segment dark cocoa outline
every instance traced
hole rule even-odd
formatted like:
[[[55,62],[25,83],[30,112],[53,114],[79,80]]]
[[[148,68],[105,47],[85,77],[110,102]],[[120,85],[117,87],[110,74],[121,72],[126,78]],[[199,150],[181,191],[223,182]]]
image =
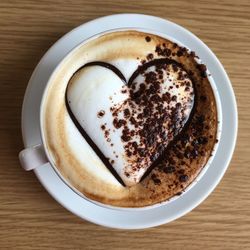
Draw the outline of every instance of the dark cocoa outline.
[[[86,64],[81,67],[73,74],[69,80],[70,81],[78,71],[86,67],[91,66],[96,66],[94,65],[101,66],[107,68],[111,70],[126,84],[130,86],[134,80],[141,72],[146,70],[147,68],[155,65],[164,64],[174,64],[180,67],[187,72],[188,75],[192,82],[194,92],[194,96],[192,108],[191,112],[188,119],[179,133],[168,145],[162,153],[152,164],[147,170],[142,177],[140,181],[141,182],[163,158],[165,152],[178,140],[189,125],[192,119],[195,112],[196,103],[197,103],[195,82],[191,75],[185,69],[182,64],[172,59],[166,58],[159,58],[161,59],[156,59],[139,66],[134,72],[127,82],[126,79],[120,70],[114,66],[108,63],[100,61],[92,62]],[[101,159],[104,164],[119,182],[125,187],[126,186],[121,178],[115,170],[109,161],[104,155],[97,145],[95,144],[86,132],[81,126],[75,117],[70,108],[67,97],[68,83],[65,93],[65,100],[66,108],[68,112],[70,117],[80,133],[92,148],[100,159]]]

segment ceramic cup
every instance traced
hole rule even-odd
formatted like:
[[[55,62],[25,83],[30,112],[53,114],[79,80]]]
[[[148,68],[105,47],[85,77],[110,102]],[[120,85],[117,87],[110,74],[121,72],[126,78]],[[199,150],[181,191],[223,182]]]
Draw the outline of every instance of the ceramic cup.
[[[96,201],[92,200],[85,196],[72,186],[61,174],[50,158],[49,149],[45,146],[44,129],[42,117],[41,112],[45,103],[46,91],[52,83],[51,79],[53,79],[55,74],[60,71],[60,69],[67,59],[74,53],[84,44],[90,41],[108,33],[119,31],[134,30],[152,34],[153,35],[157,35],[164,38],[176,43],[181,46],[189,48],[183,44],[175,39],[162,33],[147,29],[135,28],[131,28],[126,28],[109,30],[95,35],[85,40],[78,45],[69,52],[61,61],[54,70],[51,75],[44,90],[42,100],[40,106],[40,115],[39,113],[40,121],[40,134],[42,139],[42,143],[38,145],[34,145],[33,147],[26,148],[19,153],[19,159],[22,166],[24,170],[29,171],[48,163],[52,166],[55,171],[65,184],[66,184],[75,192],[83,198],[88,200],[100,206],[112,209],[125,210],[140,210],[151,209],[160,206],[164,205],[182,196],[182,195],[175,196],[170,199],[160,203],[143,207],[135,208],[130,208],[118,207],[101,203]],[[221,105],[218,92],[216,86],[215,82],[210,74],[208,74],[208,78],[214,93],[217,109],[218,122],[217,133],[217,138],[220,138],[222,123],[222,118]],[[209,159],[206,165],[199,174],[196,178],[184,191],[187,192],[200,180],[210,165],[216,153],[219,144],[215,144],[214,147],[212,156]],[[198,62],[201,61],[197,58]]]

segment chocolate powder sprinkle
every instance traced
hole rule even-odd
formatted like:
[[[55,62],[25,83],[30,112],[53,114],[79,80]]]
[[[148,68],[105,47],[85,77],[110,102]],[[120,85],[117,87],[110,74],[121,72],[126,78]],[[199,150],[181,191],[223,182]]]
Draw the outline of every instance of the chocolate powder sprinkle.
[[[186,175],[180,175],[179,177],[179,181],[182,182],[186,182],[188,180],[188,176]]]
[[[206,65],[202,64],[197,64],[197,68],[200,72],[201,77],[206,78],[207,76],[207,72],[206,74],[207,69]]]
[[[175,167],[173,166],[168,166],[164,168],[163,171],[168,174],[175,172]]]
[[[170,56],[172,53],[173,52],[169,49],[163,46],[159,45],[157,45],[155,51],[156,52],[158,56],[169,57],[170,57]]]
[[[177,96],[172,96],[166,88],[166,92],[162,92],[161,84],[164,77],[169,77],[168,71],[172,70],[178,74],[182,70],[181,66],[177,62],[166,59],[156,59],[154,64],[151,62],[145,64],[138,68],[138,71],[131,78],[128,83],[129,91],[129,99],[120,106],[115,106],[111,109],[113,117],[113,124],[116,129],[121,129],[122,134],[121,139],[124,144],[125,151],[127,158],[133,156],[132,170],[126,171],[131,175],[133,171],[137,171],[145,165],[150,165],[155,162],[164,152],[167,146],[166,142],[171,141],[181,130],[186,119],[182,110],[184,108],[181,103],[177,102]],[[158,54],[169,55],[168,49],[162,45],[155,49]],[[175,169],[172,165],[162,170],[166,173],[174,172]],[[180,75],[189,83],[189,87],[191,87],[187,73]],[[138,81],[137,76],[139,75],[145,79]],[[177,155],[183,158],[184,156],[177,152]],[[156,177],[154,182],[159,184]],[[192,103],[192,98],[188,100]]]
[[[102,111],[99,111],[97,115],[98,117],[99,118],[103,117],[105,115],[105,111],[104,110],[100,110]]]
[[[180,47],[178,51],[177,52],[177,56],[179,57],[183,56],[187,54],[187,49],[184,47]]]
[[[124,111],[124,117],[127,118],[130,116],[130,111],[127,107]]]
[[[161,180],[159,179],[153,179],[154,183],[154,184],[158,185],[161,184]]]
[[[151,52],[150,54],[148,54],[146,58],[148,59],[146,60],[151,60],[155,57],[154,56]]]

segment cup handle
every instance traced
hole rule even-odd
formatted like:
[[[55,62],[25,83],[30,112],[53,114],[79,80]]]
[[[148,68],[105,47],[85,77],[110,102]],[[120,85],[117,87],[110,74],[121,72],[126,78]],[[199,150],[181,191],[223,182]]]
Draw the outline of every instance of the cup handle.
[[[27,148],[23,150],[19,153],[19,158],[21,165],[22,166],[24,170],[29,171],[34,169],[47,163],[48,163],[48,159],[46,155],[42,144],[40,144],[29,148]]]

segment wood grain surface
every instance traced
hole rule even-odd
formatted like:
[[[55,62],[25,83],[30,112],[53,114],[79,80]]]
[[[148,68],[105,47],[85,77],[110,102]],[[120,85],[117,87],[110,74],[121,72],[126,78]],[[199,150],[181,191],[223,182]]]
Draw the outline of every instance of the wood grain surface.
[[[0,0],[0,112],[1,116],[0,129],[0,249],[145,249],[250,249],[250,79],[250,0],[212,1],[189,1],[185,0],[171,1],[156,0],[152,1],[117,1],[105,0],[78,1],[70,0],[54,1],[46,0],[42,1],[24,0],[20,1],[6,0]],[[20,125],[21,105],[25,89],[32,72],[41,57],[56,40],[73,28],[85,22],[100,16],[130,12],[150,14],[159,16],[180,24],[201,38],[215,53],[222,62],[230,77],[237,97],[239,114],[239,130],[237,146],[230,166],[223,179],[214,192],[202,204],[187,215],[171,223],[155,228],[145,230],[133,231],[107,229],[82,220],[73,215],[57,203],[42,187],[32,172],[26,173],[20,167],[17,156],[23,146],[21,138]]]

